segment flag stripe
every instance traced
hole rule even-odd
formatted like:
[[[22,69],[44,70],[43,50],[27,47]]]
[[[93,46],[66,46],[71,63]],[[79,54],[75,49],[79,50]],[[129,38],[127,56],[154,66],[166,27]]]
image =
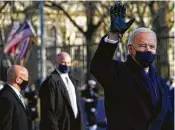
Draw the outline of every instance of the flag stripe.
[[[19,46],[21,42],[23,42],[24,39],[33,35],[35,36],[36,35],[33,28],[32,27],[29,21],[25,21],[24,24],[21,25],[21,26],[17,28],[17,26],[15,29],[11,29],[14,30],[10,32],[13,32],[11,36],[10,34],[11,37],[7,38],[9,39],[5,45],[4,48],[4,53],[10,53],[12,48],[15,46]]]
[[[14,24],[10,33],[8,37],[7,42],[9,42],[14,36],[17,31],[20,27],[20,25],[18,24]]]
[[[24,43],[22,45],[21,49],[19,53],[19,58],[22,59],[25,55],[27,52],[29,45],[30,38],[29,37],[25,39],[24,38]]]

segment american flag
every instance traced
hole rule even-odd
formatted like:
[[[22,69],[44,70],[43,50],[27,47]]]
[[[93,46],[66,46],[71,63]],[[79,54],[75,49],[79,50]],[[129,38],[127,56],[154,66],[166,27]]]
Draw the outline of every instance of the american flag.
[[[7,43],[11,41],[14,37],[17,31],[20,27],[20,24],[14,24],[12,28],[10,33],[9,34],[9,35],[7,39]],[[15,55],[16,54],[18,49],[17,50],[17,45],[14,45],[9,51],[8,53],[12,55]]]
[[[24,45],[25,46],[25,45],[28,46],[28,43],[26,44],[23,43],[27,43],[25,42],[26,38],[28,38],[32,36],[36,36],[36,34],[30,22],[31,21],[25,20],[25,22],[19,26],[14,27],[11,32],[5,45],[4,46],[4,50],[3,50],[5,54],[16,53],[18,48],[19,48],[19,44],[20,45],[24,44]],[[25,47],[23,47],[23,48],[27,48]],[[27,41],[29,41],[28,39]],[[25,51],[27,51],[26,49]]]
[[[24,58],[29,50],[30,38],[31,37],[28,37],[26,38],[22,41],[20,46],[19,51],[16,56],[15,60],[15,64],[16,63],[20,60]]]

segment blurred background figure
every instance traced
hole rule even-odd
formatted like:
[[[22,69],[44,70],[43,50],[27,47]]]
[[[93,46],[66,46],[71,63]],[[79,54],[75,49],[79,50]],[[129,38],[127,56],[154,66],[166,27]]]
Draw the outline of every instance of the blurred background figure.
[[[167,84],[169,91],[169,96],[171,104],[171,106],[174,114],[174,95],[175,81],[175,76],[171,76],[169,80],[168,80],[166,84]]]
[[[38,99],[38,90],[37,92],[35,84],[32,84],[26,88],[25,91],[25,96],[27,99],[28,107],[31,114],[32,126],[32,130],[37,130],[36,121],[36,120],[38,117],[38,111],[37,107]]]
[[[88,79],[87,84],[84,85],[81,90],[82,94],[82,96],[85,102],[85,106],[84,106],[87,117],[88,124],[89,128],[89,130],[95,130],[97,129],[96,114],[97,103],[98,97],[96,83],[97,82],[93,80],[89,80]]]
[[[2,81],[0,81],[0,91],[4,86],[4,82]]]
[[[169,80],[168,79],[167,84],[169,88],[169,90],[171,90],[175,88],[175,76],[171,76]]]

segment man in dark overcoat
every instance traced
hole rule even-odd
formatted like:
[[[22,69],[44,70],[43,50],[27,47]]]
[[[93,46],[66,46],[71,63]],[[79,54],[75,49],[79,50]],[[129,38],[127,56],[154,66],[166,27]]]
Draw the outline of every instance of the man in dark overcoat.
[[[152,63],[155,59],[156,54],[157,44],[156,34],[151,30],[147,28],[141,27],[134,30],[131,34],[128,41],[128,48],[129,54],[125,62],[117,60],[113,60],[113,56],[118,45],[119,44],[124,33],[132,24],[135,20],[133,19],[126,23],[125,21],[126,9],[125,5],[122,5],[121,2],[117,2],[111,9],[110,13],[111,15],[111,29],[108,35],[104,36],[101,40],[99,46],[96,51],[91,63],[91,72],[103,87],[105,96],[105,109],[107,117],[108,130],[173,130],[173,122],[172,113],[168,97],[168,92],[166,88],[164,80],[158,75],[155,69],[152,65]]]
[[[2,90],[0,92],[0,130],[31,130],[32,127],[30,113],[27,106],[24,101],[24,99],[21,93],[26,87],[28,85],[28,81],[29,77],[27,69],[25,67],[17,65],[13,65],[8,69],[7,76],[7,82],[4,86]]]
[[[41,116],[40,129],[43,130],[83,130],[83,124],[81,115],[81,111],[79,101],[79,95],[76,87],[77,81],[69,74],[70,70],[71,63],[71,59],[70,55],[66,52],[60,52],[56,57],[56,68],[45,80],[42,84],[39,93],[41,105]]]

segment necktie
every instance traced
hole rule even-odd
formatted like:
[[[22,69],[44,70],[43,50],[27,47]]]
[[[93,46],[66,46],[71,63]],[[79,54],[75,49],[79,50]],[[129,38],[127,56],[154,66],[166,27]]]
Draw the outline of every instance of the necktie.
[[[19,97],[21,101],[25,108],[26,108],[23,96],[20,94],[19,93]]]
[[[72,108],[74,113],[75,118],[76,118],[78,113],[77,104],[76,100],[75,89],[71,81],[68,77],[65,77],[67,84],[67,89],[69,96],[69,100],[70,98]]]

